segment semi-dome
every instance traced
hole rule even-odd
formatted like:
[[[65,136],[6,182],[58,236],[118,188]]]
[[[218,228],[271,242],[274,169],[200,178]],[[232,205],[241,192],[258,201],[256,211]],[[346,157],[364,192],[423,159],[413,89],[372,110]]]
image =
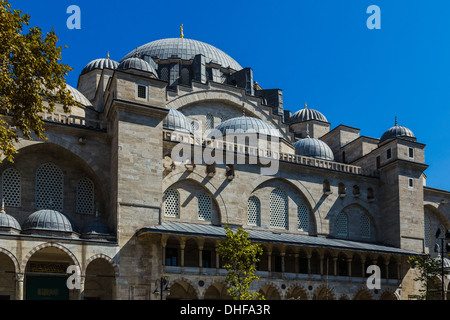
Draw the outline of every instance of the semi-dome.
[[[215,62],[225,68],[229,67],[237,71],[241,70],[243,68],[236,61],[223,51],[209,44],[197,40],[182,38],[168,38],[154,41],[141,46],[126,55],[123,59],[126,59],[135,56],[136,54],[140,57],[146,55],[156,59],[165,60],[175,56],[183,60],[193,60],[196,55],[201,54],[205,57],[206,63]]]
[[[313,109],[307,108],[307,105],[305,105],[305,108],[300,110],[293,114],[289,120],[290,124],[297,123],[298,123],[311,120],[316,120],[325,122],[329,122],[326,118],[322,113],[318,111]]]
[[[403,137],[407,137],[416,138],[411,130],[403,126],[399,126],[396,119],[395,124],[395,125],[386,131],[382,136],[380,140],[380,142],[382,142],[392,138]]]
[[[9,230],[13,229],[17,231],[21,231],[21,227],[17,220],[15,218],[8,214],[2,209],[0,212],[0,231],[3,230]]]
[[[85,74],[93,70],[98,69],[102,70],[105,69],[112,69],[112,70],[116,69],[119,64],[117,61],[112,60],[108,58],[103,58],[99,59],[96,59],[90,62],[85,66],[81,72],[81,75]]]
[[[324,142],[318,139],[308,137],[298,141],[294,143],[295,151],[296,155],[316,158],[330,161],[334,161],[334,155],[332,151],[328,145]]]
[[[221,132],[223,136],[228,134],[253,133],[262,134],[273,137],[281,137],[280,131],[268,123],[264,121],[257,118],[243,116],[241,117],[233,118],[225,121],[215,128],[217,130]]]
[[[27,218],[23,224],[22,228],[24,231],[29,230],[49,231],[66,232],[76,232],[76,228],[73,222],[67,217],[63,214],[55,210],[45,209],[33,213]]]
[[[192,129],[191,121],[182,113],[180,111],[173,109],[169,109],[169,112],[163,122],[163,128],[166,129],[177,131],[185,132],[186,133],[193,134]]]
[[[118,70],[124,70],[133,69],[137,70],[151,73],[156,77],[158,77],[157,74],[156,70],[146,61],[137,57],[131,57],[121,61],[117,67]]]

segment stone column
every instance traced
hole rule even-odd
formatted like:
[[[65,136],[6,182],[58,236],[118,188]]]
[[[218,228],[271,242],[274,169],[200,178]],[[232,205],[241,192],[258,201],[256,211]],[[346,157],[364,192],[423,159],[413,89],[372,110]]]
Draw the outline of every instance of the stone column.
[[[352,274],[352,269],[351,267],[352,263],[352,259],[350,258],[347,259],[348,275],[349,279],[351,278]]]
[[[24,275],[23,273],[20,273],[16,274],[16,300],[24,300]]]
[[[180,264],[181,270],[183,273],[184,263],[184,250],[186,245],[186,241],[183,237],[181,240],[180,238]]]

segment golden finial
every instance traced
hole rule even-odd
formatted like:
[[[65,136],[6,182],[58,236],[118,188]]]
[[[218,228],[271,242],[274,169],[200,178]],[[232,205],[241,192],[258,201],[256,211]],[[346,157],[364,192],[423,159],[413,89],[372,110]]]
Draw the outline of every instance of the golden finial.
[[[180,32],[180,38],[184,38],[183,29],[183,24],[181,24],[180,29],[181,34]]]
[[[305,101],[305,105],[304,108],[307,109],[307,103]]]
[[[110,59],[110,55],[108,50],[107,57],[108,61]]]

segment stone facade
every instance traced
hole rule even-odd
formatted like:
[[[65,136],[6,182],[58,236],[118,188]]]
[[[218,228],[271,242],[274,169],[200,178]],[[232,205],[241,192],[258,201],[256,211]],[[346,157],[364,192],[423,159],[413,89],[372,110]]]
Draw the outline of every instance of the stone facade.
[[[90,69],[80,75],[78,89],[92,104],[72,108],[71,115],[63,115],[60,108],[50,115],[44,115],[47,141],[21,139],[17,144],[18,154],[14,163],[3,162],[0,167],[5,212],[23,227],[42,202],[48,202],[48,210],[55,210],[55,198],[62,193],[62,214],[73,222],[73,232],[62,232],[48,221],[42,226],[20,231],[0,224],[0,297],[12,299],[55,298],[78,299],[161,299],[155,294],[162,276],[168,280],[170,295],[164,295],[163,299],[230,299],[224,279],[226,274],[217,251],[224,225],[240,226],[257,236],[264,249],[258,268],[260,279],[253,284],[253,290],[263,293],[267,299],[412,299],[418,292],[419,287],[407,262],[409,255],[432,252],[436,229],[448,229],[450,192],[425,186],[425,146],[414,137],[399,136],[383,141],[377,138],[360,136],[360,129],[341,125],[331,130],[331,124],[322,120],[311,119],[295,123],[289,121],[291,113],[284,109],[281,89],[264,90],[254,81],[252,69],[235,70],[208,59],[206,52],[200,52],[187,61],[175,55],[167,59],[152,57],[155,65],[159,65],[158,76],[136,69]],[[279,143],[254,148],[198,136],[193,132],[214,128],[225,121],[243,116],[261,119],[279,131]],[[183,144],[189,150],[201,153],[213,147],[216,155],[232,154],[232,160],[241,157],[242,163],[177,162],[171,151]],[[294,141],[306,138],[320,139],[328,145],[334,154],[335,161],[295,155]],[[170,108],[176,110],[192,122],[192,134],[174,131],[163,126]],[[63,289],[67,276],[63,270],[70,265],[79,266],[81,273],[80,289]],[[381,272],[381,289],[371,290],[366,286],[368,265],[379,265]],[[278,170],[272,175],[260,174],[268,160],[277,162]],[[41,176],[39,168],[50,163],[57,171]],[[139,49],[136,53],[144,60],[152,59]],[[250,163],[252,156],[258,157],[258,162]]]

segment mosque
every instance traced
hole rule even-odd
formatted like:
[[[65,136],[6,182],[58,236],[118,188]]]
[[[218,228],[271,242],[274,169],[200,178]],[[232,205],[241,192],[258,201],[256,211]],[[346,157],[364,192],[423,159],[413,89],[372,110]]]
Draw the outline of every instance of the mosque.
[[[339,300],[407,300],[416,298],[420,287],[408,262],[410,256],[425,253],[436,255],[433,249],[445,232],[435,238],[436,231],[450,229],[450,192],[426,186],[425,144],[409,129],[397,123],[391,128],[380,128],[381,137],[363,136],[360,129],[343,124],[333,127],[324,114],[306,105],[294,113],[284,107],[282,90],[261,87],[253,77],[253,69],[242,66],[223,51],[207,43],[185,38],[183,34],[178,38],[156,40],[136,48],[117,62],[108,57],[91,61],[82,69],[76,88],[67,86],[79,104],[67,115],[59,105],[53,113],[42,114],[45,124],[47,141],[19,139],[14,163],[3,161],[0,166],[2,207],[0,215],[0,298],[13,300],[100,299],[104,300],[229,299],[222,261],[217,252],[219,243],[225,239],[224,225],[243,228],[263,249],[252,290],[262,293],[267,300]],[[232,155],[227,161],[209,161],[187,158],[177,162],[172,151],[181,147],[201,153],[214,148],[214,155]],[[366,271],[369,265],[378,265],[381,273],[381,287],[368,289]],[[269,143],[252,145],[246,140],[225,139],[230,132],[256,135],[257,141],[268,138]],[[68,288],[68,266],[77,266],[81,274],[78,288]],[[269,163],[278,165],[272,174],[261,174]],[[222,137],[198,134],[213,131],[221,133]],[[437,290],[441,285],[441,278],[435,280]],[[446,289],[450,280],[443,278]],[[245,161],[229,161],[239,157]]]

